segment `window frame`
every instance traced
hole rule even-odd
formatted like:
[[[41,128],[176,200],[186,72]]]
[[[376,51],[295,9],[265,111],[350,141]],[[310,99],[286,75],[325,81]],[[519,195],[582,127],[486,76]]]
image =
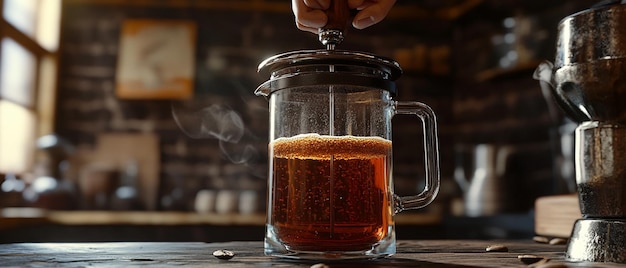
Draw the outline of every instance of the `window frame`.
[[[0,96],[0,100],[7,101],[18,105],[33,113],[35,116],[34,131],[33,129],[35,139],[45,135],[54,133],[55,107],[57,95],[59,62],[58,58],[59,52],[59,46],[53,51],[47,49],[38,43],[36,35],[32,37],[18,29],[5,19],[4,14],[4,8],[5,0],[0,0],[0,39],[9,38],[22,47],[34,55],[35,61],[33,81],[32,104],[28,106],[11,101]],[[29,167],[23,172],[27,172],[32,169],[33,159],[31,159]],[[61,14],[59,14],[58,26],[60,31]],[[0,176],[4,172],[0,169]],[[0,54],[3,48],[0,45]],[[30,154],[34,158],[34,152]],[[61,8],[58,13],[62,13]],[[59,30],[59,40],[61,34]],[[41,82],[46,79],[46,83]],[[33,139],[33,144],[37,141]],[[62,4],[62,0],[59,4]]]

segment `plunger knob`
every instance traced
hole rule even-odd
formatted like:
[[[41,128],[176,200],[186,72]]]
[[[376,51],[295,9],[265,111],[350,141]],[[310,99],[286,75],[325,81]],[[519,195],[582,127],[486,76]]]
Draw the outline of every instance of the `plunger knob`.
[[[329,8],[325,11],[328,18],[327,24],[319,30],[319,41],[329,50],[334,50],[336,46],[344,40],[344,34],[346,31],[350,22],[350,12],[347,0],[331,0]]]

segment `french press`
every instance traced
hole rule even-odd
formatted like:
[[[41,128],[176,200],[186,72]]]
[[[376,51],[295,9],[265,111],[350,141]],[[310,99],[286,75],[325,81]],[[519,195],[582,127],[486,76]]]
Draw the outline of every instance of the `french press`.
[[[350,19],[346,0],[333,2],[329,11],[329,24],[319,32],[320,40],[326,49],[288,52],[268,58],[259,65],[259,73],[271,77],[256,89],[255,94],[269,98],[270,122],[269,143],[268,209],[264,249],[266,255],[298,259],[350,259],[377,258],[392,255],[397,249],[393,214],[406,210],[425,207],[433,201],[439,190],[439,160],[435,114],[428,105],[418,102],[400,102],[392,100],[396,93],[395,81],[402,73],[400,66],[393,60],[362,52],[345,51],[334,49],[342,42],[346,23]],[[416,196],[400,197],[393,194],[391,119],[396,114],[416,115],[422,122],[425,162],[425,188]]]

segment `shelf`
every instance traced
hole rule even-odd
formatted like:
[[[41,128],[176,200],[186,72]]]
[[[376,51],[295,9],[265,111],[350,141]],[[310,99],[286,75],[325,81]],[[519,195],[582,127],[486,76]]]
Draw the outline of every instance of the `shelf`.
[[[475,78],[475,82],[484,82],[501,78],[523,74],[531,74],[539,65],[542,62],[538,60],[532,60],[524,63],[520,63],[512,67],[506,68],[494,68],[485,70],[478,73]],[[533,78],[530,75],[529,78]]]
[[[33,208],[6,208],[1,210],[0,229],[12,228],[24,223],[33,224],[85,225],[162,225],[166,226],[175,225],[218,225],[223,226],[230,225],[265,225],[266,217],[264,213],[248,214],[235,214],[202,213],[167,211],[64,211],[45,210]],[[442,218],[439,214],[431,213],[402,213],[395,217],[397,225],[435,225],[440,223]]]

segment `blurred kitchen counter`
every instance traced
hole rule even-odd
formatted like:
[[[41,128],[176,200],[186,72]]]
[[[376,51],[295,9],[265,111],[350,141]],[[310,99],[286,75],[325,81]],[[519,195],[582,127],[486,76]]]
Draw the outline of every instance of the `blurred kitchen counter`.
[[[5,208],[1,210],[0,229],[14,227],[13,223],[47,223],[69,225],[116,225],[125,224],[148,225],[193,225],[198,224],[221,225],[265,225],[266,217],[264,213],[247,214],[231,213],[226,214],[214,213],[205,213],[170,211],[83,211],[79,210],[73,211],[66,211],[46,210],[34,208]],[[441,215],[434,213],[404,213],[395,216],[396,224],[401,225],[430,225],[439,224],[442,219]]]
[[[172,211],[84,211],[80,210],[72,211],[43,210],[34,208],[6,208],[2,210],[2,223],[0,223],[0,228],[13,227],[4,225],[4,220],[11,220],[8,222],[21,222],[42,223],[68,225],[192,225],[199,224],[222,225],[263,225],[265,220],[265,214],[234,214],[200,213]]]
[[[5,208],[0,210],[0,243],[31,242],[83,242],[96,241],[103,242],[126,241],[167,241],[171,242],[188,241],[214,242],[238,240],[249,241],[262,239],[264,235],[266,217],[264,213],[248,214],[229,214],[170,211],[68,211],[45,210],[34,208]],[[417,237],[441,237],[442,231],[442,217],[439,213],[403,213],[396,216],[396,227],[400,237],[412,238]]]

